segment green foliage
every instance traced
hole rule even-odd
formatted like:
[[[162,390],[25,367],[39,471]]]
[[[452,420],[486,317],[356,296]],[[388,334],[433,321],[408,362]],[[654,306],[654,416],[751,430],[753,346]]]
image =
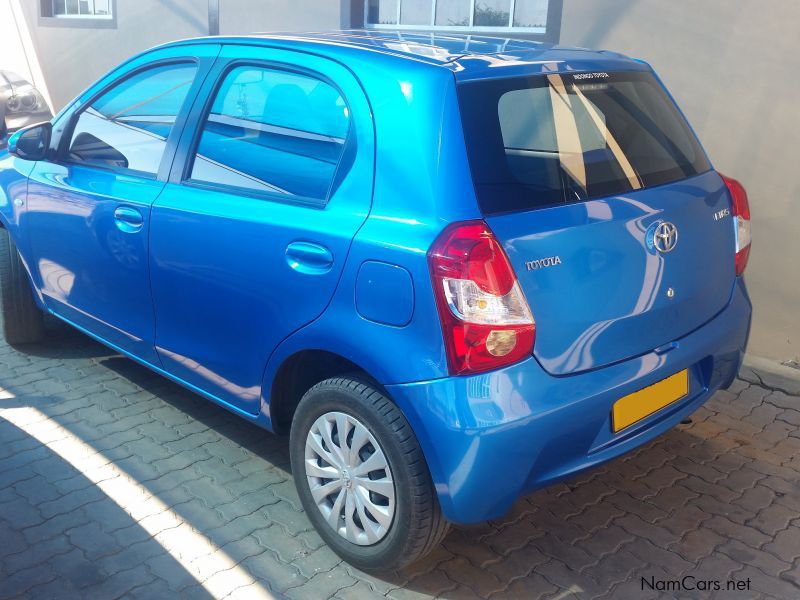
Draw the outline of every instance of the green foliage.
[[[499,10],[484,4],[476,4],[474,23],[477,26],[494,26],[507,27],[509,23],[509,19],[510,15],[508,11]]]

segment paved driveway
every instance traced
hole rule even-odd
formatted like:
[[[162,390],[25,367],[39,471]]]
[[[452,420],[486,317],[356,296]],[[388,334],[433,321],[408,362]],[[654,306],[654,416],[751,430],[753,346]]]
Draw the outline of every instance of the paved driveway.
[[[290,477],[286,439],[270,435],[63,326],[53,324],[49,344],[28,348],[27,355],[0,345],[0,598],[232,597],[363,598],[385,595],[393,598],[566,597],[648,598],[661,595],[649,586],[677,595],[704,598],[800,598],[800,384],[745,370],[730,391],[718,393],[693,420],[634,453],[583,476],[521,499],[505,518],[480,526],[455,528],[432,556],[410,569],[379,578],[363,574],[338,560],[322,543],[303,514]],[[678,582],[689,588],[710,588],[675,592]],[[750,588],[730,593],[728,585]]]

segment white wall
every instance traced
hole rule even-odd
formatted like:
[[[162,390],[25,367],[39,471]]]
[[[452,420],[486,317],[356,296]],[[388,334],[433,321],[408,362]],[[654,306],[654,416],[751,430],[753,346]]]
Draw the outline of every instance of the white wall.
[[[207,34],[207,0],[117,0],[117,29],[105,29],[56,26],[39,24],[39,0],[22,0],[26,19],[33,33],[36,50],[39,56],[55,109],[59,110],[82,90],[113,67],[138,52],[167,41]]]
[[[755,307],[750,353],[784,361],[800,359],[800,146],[800,2],[796,0],[606,0],[565,0],[561,43],[616,50],[645,59],[653,65],[677,99],[704,144],[715,166],[722,172],[741,180],[749,192],[753,217],[753,246],[746,277]]]
[[[240,34],[258,32],[297,31],[315,31],[336,29],[340,28],[341,2],[336,0],[220,0],[220,34]]]
[[[0,1],[0,70],[9,70],[17,73],[30,81],[32,75],[28,66],[19,31],[11,4],[8,0]]]
[[[21,0],[0,0],[0,70],[6,70],[14,72],[33,84],[42,92],[46,101],[52,105],[46,80],[41,68],[32,35],[26,19]]]
[[[208,35],[208,0],[117,0],[116,13],[117,27],[108,29],[56,26],[41,22],[39,18],[39,0],[0,0],[0,7],[9,2],[21,2],[27,23],[32,33],[56,110],[61,108],[83,89],[113,67],[134,54],[159,44],[179,39]],[[236,34],[260,31],[278,31],[335,29],[340,28],[341,0],[220,0],[220,34]],[[2,42],[4,46],[19,46]]]

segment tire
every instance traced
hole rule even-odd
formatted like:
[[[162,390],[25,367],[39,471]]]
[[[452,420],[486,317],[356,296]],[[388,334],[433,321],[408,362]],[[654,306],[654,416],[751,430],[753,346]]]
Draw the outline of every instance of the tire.
[[[290,448],[293,476],[305,512],[324,541],[345,561],[365,571],[383,571],[399,569],[424,557],[440,543],[450,527],[443,516],[423,454],[411,427],[399,409],[385,395],[369,384],[354,378],[333,378],[318,383],[307,392],[298,405],[291,427]],[[334,451],[340,448],[339,428],[346,430],[344,451],[354,449],[341,470],[322,457],[319,448],[335,460],[323,433],[325,423],[330,424]],[[311,491],[314,486],[319,498],[325,491],[317,489],[323,486],[332,487],[331,495],[321,498],[319,506]],[[366,464],[365,469],[383,464],[389,468],[362,472],[359,467]],[[318,476],[321,469],[335,477],[311,477],[306,468]],[[331,520],[339,525],[338,531],[330,524],[323,510],[335,515]],[[393,500],[373,490],[393,492]],[[336,502],[342,494],[342,510],[337,510]],[[362,520],[361,513],[367,517],[366,525]],[[374,515],[382,513],[380,521]],[[385,513],[392,514],[389,521]]]
[[[6,342],[11,345],[16,345],[36,342],[42,340],[44,333],[43,314],[35,302],[29,278],[21,260],[16,246],[8,233],[5,229],[0,229],[0,310],[2,314],[4,335]]]

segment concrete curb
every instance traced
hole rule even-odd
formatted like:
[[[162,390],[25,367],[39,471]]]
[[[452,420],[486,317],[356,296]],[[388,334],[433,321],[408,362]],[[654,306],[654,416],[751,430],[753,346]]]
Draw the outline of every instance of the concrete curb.
[[[744,360],[744,365],[762,371],[792,379],[796,379],[800,380],[800,369],[792,368],[772,360],[748,354],[746,354]]]
[[[800,369],[795,369],[771,360],[746,354],[739,376],[741,378],[787,394],[800,396]]]

